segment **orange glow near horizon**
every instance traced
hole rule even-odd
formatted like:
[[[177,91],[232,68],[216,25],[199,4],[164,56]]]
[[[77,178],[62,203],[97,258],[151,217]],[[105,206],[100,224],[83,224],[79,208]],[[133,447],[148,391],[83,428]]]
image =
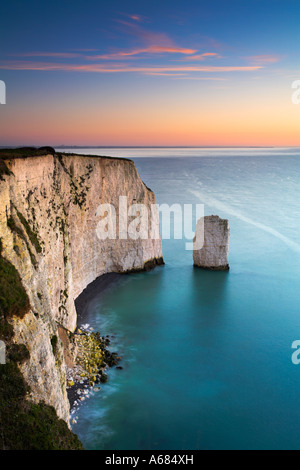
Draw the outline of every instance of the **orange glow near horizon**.
[[[275,106],[271,109],[267,106],[258,109],[254,106],[249,105],[243,109],[236,108],[228,109],[215,109],[208,107],[200,111],[187,109],[166,108],[156,112],[153,106],[143,115],[135,108],[103,111],[95,109],[76,113],[71,110],[63,110],[58,117],[50,110],[41,117],[39,110],[33,110],[18,114],[12,127],[9,118],[2,127],[2,141],[7,143],[14,142],[16,137],[14,129],[19,128],[17,145],[72,145],[89,146],[93,145],[132,146],[261,146],[300,146],[299,127],[299,110],[297,106],[288,105],[279,109]]]

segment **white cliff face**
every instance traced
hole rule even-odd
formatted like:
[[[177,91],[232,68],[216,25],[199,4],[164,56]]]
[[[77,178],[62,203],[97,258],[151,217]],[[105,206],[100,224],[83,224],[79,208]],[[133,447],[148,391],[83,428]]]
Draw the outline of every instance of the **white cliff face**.
[[[69,412],[67,396],[63,351],[58,332],[58,325],[72,332],[76,327],[76,313],[74,301],[89,284],[103,274],[110,272],[125,272],[133,270],[142,270],[146,267],[162,263],[162,250],[160,237],[143,239],[112,239],[100,240],[96,231],[100,220],[98,209],[101,204],[112,204],[116,209],[118,227],[119,219],[118,214],[119,196],[127,196],[127,206],[137,203],[144,204],[150,213],[151,205],[155,205],[155,196],[142,182],[133,163],[129,160],[87,156],[67,155],[62,154],[4,160],[12,175],[6,175],[0,179],[0,237],[2,241],[3,256],[17,268],[30,300],[31,309],[24,319],[14,319],[15,341],[26,345],[31,355],[30,360],[22,365],[22,371],[32,390],[32,400],[42,400],[56,408],[59,417],[68,420]],[[159,226],[155,230],[159,235]]]
[[[193,256],[194,266],[212,270],[228,270],[229,268],[228,260],[229,248],[229,238],[230,234],[229,223],[227,219],[223,219],[214,215],[202,217],[197,223],[196,232],[195,234]]]

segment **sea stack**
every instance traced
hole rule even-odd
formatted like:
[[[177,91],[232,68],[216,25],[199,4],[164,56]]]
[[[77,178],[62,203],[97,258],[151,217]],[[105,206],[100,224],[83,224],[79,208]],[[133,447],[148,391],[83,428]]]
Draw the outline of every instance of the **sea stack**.
[[[211,215],[209,216],[205,216],[198,220],[194,239],[193,258],[194,266],[209,270],[225,271],[229,270],[228,256],[229,252],[229,238],[230,234],[229,223],[227,219],[222,219],[216,215]]]

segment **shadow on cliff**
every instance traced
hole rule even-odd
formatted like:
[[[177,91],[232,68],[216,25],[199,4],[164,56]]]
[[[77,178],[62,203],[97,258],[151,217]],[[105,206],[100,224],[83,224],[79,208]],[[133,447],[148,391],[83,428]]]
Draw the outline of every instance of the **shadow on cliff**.
[[[103,293],[107,291],[111,288],[115,287],[116,284],[124,279],[124,275],[116,273],[108,273],[99,277],[94,281],[88,285],[84,291],[75,299],[75,305],[77,314],[78,324],[79,324],[85,321],[91,308],[91,302],[98,302]]]

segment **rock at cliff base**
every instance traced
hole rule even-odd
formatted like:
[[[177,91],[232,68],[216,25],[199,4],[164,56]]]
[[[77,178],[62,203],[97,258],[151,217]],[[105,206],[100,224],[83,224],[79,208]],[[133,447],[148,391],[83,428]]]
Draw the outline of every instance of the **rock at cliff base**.
[[[222,219],[218,216],[214,215],[206,216],[198,220],[194,239],[193,258],[194,266],[210,270],[214,270],[225,271],[229,270],[228,256],[229,252],[229,238],[230,234],[229,223],[227,219]]]

